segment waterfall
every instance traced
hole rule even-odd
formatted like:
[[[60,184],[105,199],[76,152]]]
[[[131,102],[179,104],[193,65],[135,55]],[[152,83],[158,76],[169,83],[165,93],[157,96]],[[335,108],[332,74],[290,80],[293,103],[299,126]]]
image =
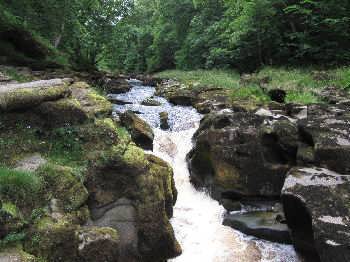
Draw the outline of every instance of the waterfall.
[[[185,157],[192,147],[192,137],[199,126],[201,115],[197,113],[195,109],[190,107],[174,106],[167,102],[164,98],[154,97],[155,89],[150,87],[141,86],[139,82],[133,81],[134,87],[128,94],[112,95],[117,99],[132,103],[124,105],[115,105],[114,111],[118,113],[130,110],[140,112],[139,116],[151,125],[155,134],[153,154],[169,162],[173,168],[178,197],[174,210],[174,216],[171,221],[177,238],[183,249],[183,254],[177,258],[170,260],[174,262],[258,262],[300,262],[292,246],[273,243],[247,236],[222,224],[225,210],[218,202],[214,200],[204,191],[197,191],[190,182],[190,176]],[[164,131],[160,129],[159,112],[168,112],[169,118],[170,130]],[[150,97],[160,102],[161,106],[141,106],[142,101]]]

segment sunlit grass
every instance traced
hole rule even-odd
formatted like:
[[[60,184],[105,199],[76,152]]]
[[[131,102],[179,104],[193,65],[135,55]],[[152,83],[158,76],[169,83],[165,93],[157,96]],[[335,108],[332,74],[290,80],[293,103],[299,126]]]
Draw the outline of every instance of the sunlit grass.
[[[261,71],[249,75],[245,81],[241,81],[240,75],[236,71],[220,70],[196,70],[192,71],[170,70],[156,74],[156,77],[176,79],[190,87],[205,86],[209,86],[225,88],[232,90],[231,95],[234,100],[244,99],[245,100],[250,99],[257,102],[266,102],[270,100],[267,94],[268,90],[275,89],[281,89],[287,92],[286,102],[294,103],[309,104],[320,102],[320,98],[315,94],[315,90],[331,86],[344,89],[350,89],[350,67],[345,67],[329,70],[321,70],[313,68],[302,68],[264,67]]]
[[[234,71],[216,70],[197,70],[191,71],[171,70],[167,70],[169,71],[164,71],[157,74],[156,76],[162,78],[168,78],[175,79],[186,84],[190,84],[196,86],[196,85],[203,86],[209,86],[227,88],[235,88],[239,87],[239,81],[240,77],[238,73]]]

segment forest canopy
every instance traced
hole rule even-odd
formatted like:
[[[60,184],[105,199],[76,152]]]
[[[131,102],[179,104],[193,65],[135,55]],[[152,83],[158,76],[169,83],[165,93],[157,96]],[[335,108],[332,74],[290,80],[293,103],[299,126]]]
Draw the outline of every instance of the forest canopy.
[[[98,68],[126,72],[152,72],[175,68],[183,69],[214,68],[235,68],[242,72],[253,71],[264,65],[321,65],[332,66],[350,64],[350,1],[346,0],[174,0],[65,0],[58,1],[50,0],[20,0],[16,1],[0,0],[0,5],[2,20],[15,19],[18,24],[42,38],[54,48],[63,53],[74,67],[84,69]]]

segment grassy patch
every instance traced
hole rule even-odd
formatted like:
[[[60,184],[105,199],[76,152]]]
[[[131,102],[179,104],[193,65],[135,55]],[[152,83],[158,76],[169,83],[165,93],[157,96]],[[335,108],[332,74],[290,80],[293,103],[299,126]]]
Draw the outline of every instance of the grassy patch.
[[[11,67],[4,69],[5,76],[6,75],[10,77],[10,78],[19,82],[28,82],[33,80],[33,77],[19,73],[15,68],[9,68]]]
[[[42,182],[40,178],[36,174],[29,172],[20,171],[9,169],[4,167],[0,167],[0,195],[2,199],[6,199],[15,203],[29,203],[34,202],[42,187]]]
[[[324,88],[330,86],[343,89],[350,89],[350,67],[344,67],[326,71],[313,68],[283,68],[265,67],[259,72],[249,75],[240,77],[239,74],[233,71],[213,70],[202,70],[190,71],[170,70],[158,73],[155,77],[176,79],[191,88],[198,86],[212,86],[226,88],[232,90],[231,95],[234,100],[249,100],[260,103],[269,101],[269,97],[266,94],[268,90],[275,89],[284,89],[287,93],[287,102],[299,103],[304,104],[308,104],[320,102],[320,100],[315,94],[314,90]]]
[[[196,86],[196,85],[203,86],[209,86],[227,88],[235,88],[239,87],[239,81],[240,77],[238,73],[234,71],[214,70],[201,70],[187,71],[173,70],[169,70],[156,74],[157,77],[164,78],[168,78],[175,79],[186,84]]]

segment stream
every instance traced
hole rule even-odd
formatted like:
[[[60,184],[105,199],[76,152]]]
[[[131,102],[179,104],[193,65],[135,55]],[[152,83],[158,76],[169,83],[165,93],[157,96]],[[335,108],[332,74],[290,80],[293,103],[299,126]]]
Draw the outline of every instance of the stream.
[[[197,191],[190,182],[190,176],[185,157],[192,147],[192,137],[198,127],[202,116],[193,107],[174,106],[161,97],[154,97],[155,88],[143,86],[136,80],[131,80],[132,88],[130,92],[111,96],[115,99],[130,103],[123,105],[114,105],[114,114],[130,110],[136,113],[152,127],[155,135],[153,152],[149,152],[167,161],[174,168],[174,176],[178,193],[178,197],[174,212],[174,216],[171,221],[177,238],[183,249],[183,255],[169,261],[175,262],[258,262],[301,262],[292,246],[274,243],[247,236],[231,228],[222,225],[226,210],[214,200],[204,191]],[[166,131],[160,130],[159,112],[168,112],[170,129]],[[145,106],[140,104],[146,99],[151,97],[162,104],[158,106]]]

